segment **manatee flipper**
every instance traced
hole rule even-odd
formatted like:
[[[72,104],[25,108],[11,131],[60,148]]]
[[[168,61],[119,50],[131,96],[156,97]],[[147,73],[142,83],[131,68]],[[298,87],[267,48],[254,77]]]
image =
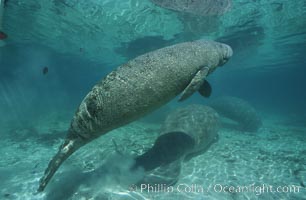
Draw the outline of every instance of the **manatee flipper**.
[[[186,99],[191,96],[194,92],[199,90],[199,89],[203,83],[205,79],[208,74],[210,68],[208,67],[203,67],[203,68],[199,70],[189,84],[184,90],[180,98],[179,97],[179,101],[182,101]]]
[[[202,85],[200,87],[198,91],[203,97],[210,97],[212,92],[212,90],[211,86],[207,80],[204,80]]]

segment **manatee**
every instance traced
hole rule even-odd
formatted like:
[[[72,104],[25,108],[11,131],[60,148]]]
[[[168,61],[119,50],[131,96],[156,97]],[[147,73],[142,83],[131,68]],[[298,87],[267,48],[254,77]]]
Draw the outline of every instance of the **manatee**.
[[[134,170],[142,167],[147,173],[141,182],[139,183],[162,184],[172,185],[177,181],[180,173],[181,163],[183,161],[187,161],[194,157],[203,153],[218,139],[219,121],[219,116],[213,108],[206,106],[193,104],[182,108],[176,109],[169,114],[162,125],[160,135],[156,140],[152,148],[143,154],[135,158],[135,163],[132,169]]]
[[[204,152],[209,148],[211,144],[217,141],[220,122],[219,121],[219,116],[217,112],[212,108],[208,106],[194,104],[181,108],[177,109],[173,112],[168,115],[165,121],[162,126],[162,134],[176,131],[177,132],[183,132],[189,136],[194,142],[193,148],[186,152],[185,160],[188,160],[195,156],[199,155]]]
[[[219,129],[219,116],[213,108],[206,106],[193,104],[182,108],[176,109],[168,115],[165,121],[162,125],[160,136],[156,140],[152,148],[135,159],[135,164],[134,168],[142,167],[147,171],[152,170],[159,166],[168,164],[183,157],[187,160],[195,156],[204,152],[211,144],[217,140],[218,136],[217,134]]]
[[[260,116],[254,107],[248,102],[240,98],[229,96],[224,96],[215,99],[211,101],[209,105],[215,109],[220,115],[225,117],[236,122],[237,122],[238,128],[242,130],[243,131],[252,132],[256,132],[262,125],[262,121]]]
[[[219,66],[223,65],[229,60],[233,53],[231,47],[225,44],[212,41],[202,40],[182,43],[153,51],[140,56],[120,66],[95,85],[82,101],[71,122],[66,138],[56,154],[51,160],[43,176],[40,181],[38,191],[43,191],[49,181],[59,167],[71,154],[84,145],[112,130],[127,124],[145,115],[167,103],[181,93],[179,101],[186,99],[196,91],[201,90],[200,94],[206,94],[204,90],[208,87],[208,82],[204,79]]]
[[[152,148],[143,154],[135,158],[135,163],[132,169],[137,169],[140,167],[146,171],[150,171],[156,168],[161,166],[168,165],[173,162],[180,159],[181,157],[185,155],[192,150],[195,146],[195,142],[192,137],[190,137],[187,133],[179,131],[174,131],[172,132],[168,132],[163,134],[157,138]]]

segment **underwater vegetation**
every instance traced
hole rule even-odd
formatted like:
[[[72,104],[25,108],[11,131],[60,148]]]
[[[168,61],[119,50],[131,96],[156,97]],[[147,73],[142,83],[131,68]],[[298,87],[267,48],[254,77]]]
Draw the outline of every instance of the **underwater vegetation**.
[[[208,106],[210,106],[216,110],[220,115],[230,119],[238,123],[240,128],[244,131],[255,132],[262,126],[262,122],[261,118],[258,113],[252,105],[246,101],[240,98],[228,96],[223,96],[225,97],[220,97],[211,101]]]

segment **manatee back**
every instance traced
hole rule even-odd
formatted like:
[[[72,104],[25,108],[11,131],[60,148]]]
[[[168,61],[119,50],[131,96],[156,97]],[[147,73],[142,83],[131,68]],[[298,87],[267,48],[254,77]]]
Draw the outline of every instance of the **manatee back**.
[[[224,96],[216,99],[212,101],[209,105],[215,109],[220,115],[230,119],[238,123],[240,127],[243,131],[255,132],[261,127],[262,123],[262,121],[258,113],[252,105],[246,101],[240,98],[229,96]]]
[[[218,53],[217,43],[210,41],[197,41],[178,44],[151,52],[138,57],[128,62],[109,74],[97,84],[93,88],[88,94],[82,102],[72,121],[69,133],[77,134],[89,140],[93,139],[115,128],[119,127],[137,119],[158,108],[168,102],[184,90],[194,76],[201,67],[207,65],[217,66],[219,62],[220,57]]]

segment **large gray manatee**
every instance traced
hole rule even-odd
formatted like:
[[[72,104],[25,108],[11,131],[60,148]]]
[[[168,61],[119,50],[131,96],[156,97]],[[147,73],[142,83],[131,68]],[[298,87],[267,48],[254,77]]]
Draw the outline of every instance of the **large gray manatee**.
[[[40,181],[38,191],[43,191],[47,184],[61,164],[74,152],[79,148],[102,135],[110,131],[133,121],[147,114],[165,104],[182,92],[182,94],[179,100],[184,100],[197,90],[204,96],[208,96],[211,88],[205,78],[219,66],[223,65],[229,60],[233,53],[231,47],[225,44],[204,40],[198,40],[198,41],[182,43],[150,52],[140,56],[122,65],[108,75],[94,86],[81,103],[73,118],[66,138],[56,154],[50,162],[43,176]]]

